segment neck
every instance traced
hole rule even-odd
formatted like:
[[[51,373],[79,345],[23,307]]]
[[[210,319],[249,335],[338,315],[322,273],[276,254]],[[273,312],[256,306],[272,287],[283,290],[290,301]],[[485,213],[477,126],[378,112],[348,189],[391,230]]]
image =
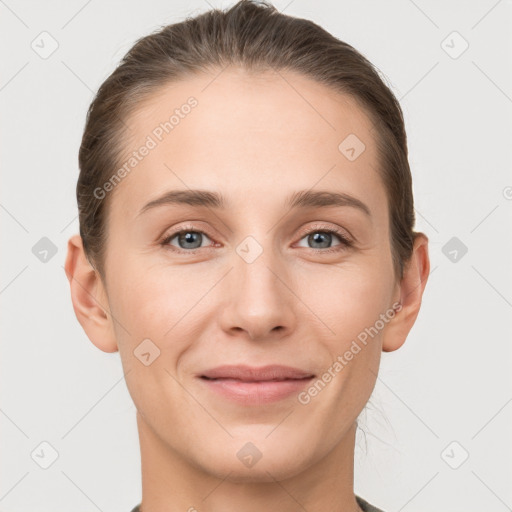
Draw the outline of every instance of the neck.
[[[176,511],[199,512],[234,512],[267,511],[294,512],[305,509],[309,512],[332,511],[356,512],[361,510],[357,504],[353,490],[353,471],[356,425],[355,422],[332,451],[309,467],[294,475],[278,481],[270,476],[264,481],[235,481],[229,478],[229,473],[223,478],[209,474],[205,470],[185,459],[171,447],[163,442],[137,412],[137,422],[140,440],[142,479],[142,493],[141,512],[172,512]]]

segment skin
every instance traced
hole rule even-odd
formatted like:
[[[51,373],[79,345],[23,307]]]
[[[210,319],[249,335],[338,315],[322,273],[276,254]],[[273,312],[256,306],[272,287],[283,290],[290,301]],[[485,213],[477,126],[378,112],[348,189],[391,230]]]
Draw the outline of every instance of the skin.
[[[136,149],[169,114],[193,95],[199,103],[111,192],[104,281],[87,260],[78,234],[69,239],[66,269],[76,316],[92,343],[107,353],[119,350],[128,388],[137,410],[142,466],[142,512],[196,509],[207,512],[255,511],[359,510],[352,488],[356,421],[374,389],[381,352],[400,349],[417,317],[429,271],[428,238],[419,233],[401,282],[393,276],[386,191],[378,172],[378,158],[371,121],[350,97],[338,94],[305,77],[286,71],[251,74],[230,67],[220,74],[196,75],[165,87],[146,100],[128,122],[131,129],[126,154]],[[400,300],[402,308],[306,406],[298,402],[296,395],[264,406],[245,406],[232,403],[206,389],[196,374],[222,364],[286,364],[320,375],[348,350],[353,340]],[[368,206],[371,217],[349,206],[289,210],[283,202],[292,192],[309,189],[342,192],[356,197]],[[167,190],[203,189],[222,193],[230,205],[224,210],[197,206],[163,205],[140,214],[141,207]],[[326,247],[307,239],[307,232],[337,227],[353,237],[353,247],[344,247],[334,233]],[[177,236],[165,246],[158,241],[181,230],[203,232],[202,247],[193,253]],[[349,161],[337,147],[352,132],[367,146],[357,160]],[[161,354],[147,367],[132,352],[147,337],[159,348]],[[235,249],[250,234],[264,251],[250,264]],[[249,441],[263,454],[253,467],[246,467],[235,454]],[[325,253],[331,247],[340,251]]]

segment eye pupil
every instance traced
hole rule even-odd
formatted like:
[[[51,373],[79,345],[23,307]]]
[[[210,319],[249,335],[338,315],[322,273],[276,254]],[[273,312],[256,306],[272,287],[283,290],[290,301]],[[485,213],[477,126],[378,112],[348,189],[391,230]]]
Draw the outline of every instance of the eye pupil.
[[[329,247],[329,245],[331,241],[332,236],[330,233],[318,232],[313,233],[315,234],[310,234],[309,237],[309,241],[312,243],[320,243],[321,247],[313,247],[316,248],[324,248]]]
[[[192,232],[188,231],[190,232],[184,232],[179,235],[178,239],[181,247],[182,242],[186,244],[192,244],[196,244],[191,247],[190,245],[186,245],[186,246],[181,248],[193,248],[191,249],[197,248],[201,246],[201,234],[197,232]],[[198,240],[200,242],[197,244]]]

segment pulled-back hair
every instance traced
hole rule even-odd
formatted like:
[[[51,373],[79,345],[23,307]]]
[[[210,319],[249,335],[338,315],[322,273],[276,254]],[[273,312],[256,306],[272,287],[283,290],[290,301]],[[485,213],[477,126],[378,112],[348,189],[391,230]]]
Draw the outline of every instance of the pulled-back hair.
[[[412,185],[403,115],[397,99],[381,78],[377,69],[352,46],[338,39],[311,21],[282,14],[272,4],[251,0],[241,0],[227,10],[216,9],[165,27],[136,41],[117,67],[101,86],[89,108],[79,154],[80,172],[77,187],[80,232],[87,257],[103,278],[106,246],[106,226],[110,194],[103,198],[93,192],[109,180],[119,166],[128,135],[126,120],[147,97],[167,84],[181,80],[200,72],[220,70],[229,64],[251,72],[265,71],[271,69],[297,72],[334,90],[352,97],[368,116],[373,124],[379,159],[379,172],[386,190],[390,222],[390,242],[396,279],[402,280],[404,265],[411,257],[415,235]]]

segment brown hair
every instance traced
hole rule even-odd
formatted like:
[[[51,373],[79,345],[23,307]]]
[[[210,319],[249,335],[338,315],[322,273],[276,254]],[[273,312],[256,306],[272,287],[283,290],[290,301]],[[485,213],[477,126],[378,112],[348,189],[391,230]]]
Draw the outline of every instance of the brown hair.
[[[390,241],[396,278],[402,279],[404,265],[411,257],[415,235],[412,185],[403,115],[398,101],[380,77],[376,68],[352,46],[338,39],[311,21],[282,14],[271,3],[242,0],[225,11],[216,9],[165,27],[137,41],[110,76],[104,81],[89,108],[79,154],[80,173],[77,186],[80,232],[88,259],[103,278],[109,196],[99,199],[94,191],[108,181],[119,165],[129,130],[124,122],[150,94],[170,82],[177,81],[197,72],[219,69],[231,64],[249,71],[263,71],[271,68],[294,71],[354,98],[373,122],[380,162],[380,174],[387,192],[390,218]]]

